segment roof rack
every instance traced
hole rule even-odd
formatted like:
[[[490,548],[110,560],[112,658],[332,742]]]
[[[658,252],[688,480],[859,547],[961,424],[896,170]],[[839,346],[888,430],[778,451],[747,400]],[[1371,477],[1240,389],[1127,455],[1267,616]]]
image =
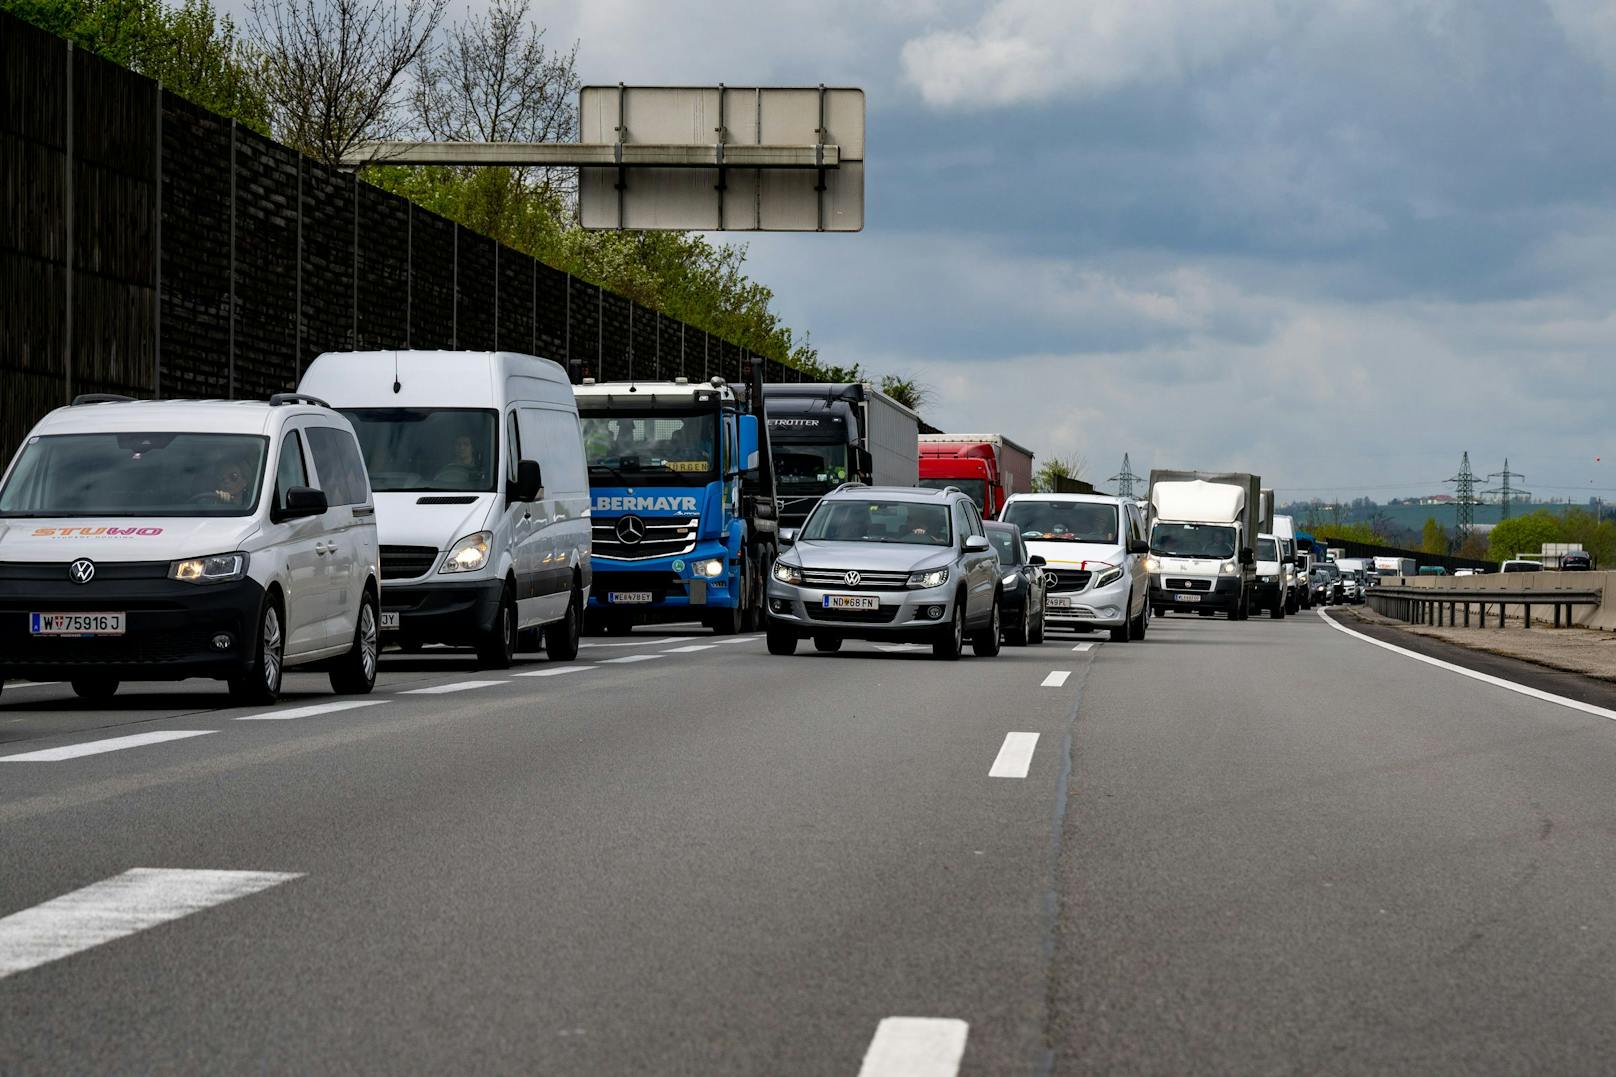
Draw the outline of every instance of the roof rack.
[[[136,399],[126,395],[102,393],[78,394],[71,402],[71,406],[79,406],[105,403],[126,402],[132,402]]]
[[[841,483],[830,492],[834,493],[851,488],[866,488],[867,484],[855,480]]]
[[[268,402],[272,406],[279,406],[293,404],[304,404],[328,408],[332,407],[327,402],[321,399],[307,394],[294,392],[272,394]]]

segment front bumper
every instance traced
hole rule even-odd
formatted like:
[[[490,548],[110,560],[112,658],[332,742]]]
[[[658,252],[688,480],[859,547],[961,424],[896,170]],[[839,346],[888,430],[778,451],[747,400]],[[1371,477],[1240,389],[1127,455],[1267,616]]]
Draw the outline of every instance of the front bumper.
[[[381,609],[384,614],[399,613],[399,628],[385,633],[389,637],[416,643],[473,643],[480,634],[492,630],[505,584],[501,578],[480,580],[408,585],[387,584],[382,588]]]
[[[1129,617],[1129,596],[1130,580],[1126,573],[1121,578],[1101,587],[1090,586],[1078,591],[1052,591],[1046,597],[1046,623],[1066,627],[1117,627],[1125,624]]]
[[[262,585],[251,579],[219,584],[195,585],[166,579],[166,564],[150,567],[148,575],[126,578],[120,574],[143,567],[106,563],[89,585],[73,584],[62,571],[59,579],[29,578],[31,566],[8,565],[0,569],[0,676],[44,680],[92,677],[123,680],[177,680],[192,677],[229,677],[248,667],[264,596]],[[34,636],[30,629],[30,613],[124,612],[125,632],[122,636],[70,637]],[[229,645],[221,648],[213,645],[216,636],[229,636]]]
[[[1151,576],[1150,603],[1158,609],[1208,610],[1225,611],[1235,608],[1241,592],[1241,577],[1221,574],[1216,577],[1170,573]]]
[[[597,558],[592,560],[593,576],[587,608],[595,615],[625,619],[633,623],[659,623],[688,621],[709,610],[728,610],[737,605],[740,595],[731,582],[735,572],[735,558],[721,545],[710,541],[677,558],[663,558],[629,562]],[[689,565],[716,558],[724,559],[726,568],[725,574],[718,577],[692,577]],[[612,595],[647,594],[650,601],[627,603],[613,600]],[[678,569],[673,568],[675,560],[682,566]]]
[[[767,607],[771,629],[789,629],[804,637],[821,634],[858,639],[894,639],[916,641],[933,636],[941,626],[949,625],[957,595],[950,583],[936,588],[895,591],[821,589],[785,583],[771,577],[767,590]],[[834,611],[824,608],[823,599],[830,594],[855,594],[877,598],[880,607],[872,611]]]

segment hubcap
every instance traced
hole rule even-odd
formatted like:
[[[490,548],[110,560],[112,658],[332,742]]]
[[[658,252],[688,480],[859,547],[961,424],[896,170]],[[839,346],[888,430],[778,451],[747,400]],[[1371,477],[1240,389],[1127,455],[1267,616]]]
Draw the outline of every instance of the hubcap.
[[[281,630],[278,613],[272,605],[266,611],[263,628],[263,672],[266,686],[273,688],[279,683],[281,663]]]
[[[369,680],[374,680],[377,666],[377,644],[376,621],[373,607],[367,602],[362,604],[359,624],[362,665],[365,677]]]

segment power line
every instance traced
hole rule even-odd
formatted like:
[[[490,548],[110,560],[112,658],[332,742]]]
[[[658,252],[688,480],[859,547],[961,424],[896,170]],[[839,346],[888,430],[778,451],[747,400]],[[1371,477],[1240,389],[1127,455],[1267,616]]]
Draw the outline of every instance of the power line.
[[[1107,481],[1117,482],[1117,495],[1121,497],[1134,498],[1134,484],[1143,477],[1132,472],[1129,454],[1125,452],[1120,473],[1111,477]]]

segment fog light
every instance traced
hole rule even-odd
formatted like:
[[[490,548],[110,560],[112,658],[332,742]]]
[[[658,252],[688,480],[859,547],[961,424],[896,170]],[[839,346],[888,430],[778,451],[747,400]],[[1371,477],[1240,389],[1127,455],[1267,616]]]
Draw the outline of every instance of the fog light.
[[[216,650],[227,650],[231,648],[233,640],[230,634],[226,633],[220,633],[213,636],[211,643]]]
[[[769,601],[771,611],[782,614],[788,613],[790,608],[789,600],[777,598],[771,598]]]
[[[1100,611],[1101,616],[1105,618],[1113,618],[1119,616],[1121,612],[1118,607],[1110,606],[1105,606]]]
[[[926,615],[929,619],[940,620],[944,615],[944,607],[935,605],[926,608]]]

